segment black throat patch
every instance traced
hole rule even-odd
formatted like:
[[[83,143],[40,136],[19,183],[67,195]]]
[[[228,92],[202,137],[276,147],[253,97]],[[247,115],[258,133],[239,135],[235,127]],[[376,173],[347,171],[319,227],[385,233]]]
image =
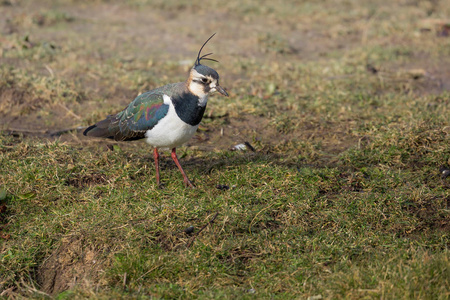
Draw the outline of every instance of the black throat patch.
[[[184,93],[179,96],[172,98],[172,102],[174,106],[176,112],[179,118],[186,123],[190,125],[195,126],[201,122],[206,106],[199,106],[199,97],[196,96],[190,93]]]

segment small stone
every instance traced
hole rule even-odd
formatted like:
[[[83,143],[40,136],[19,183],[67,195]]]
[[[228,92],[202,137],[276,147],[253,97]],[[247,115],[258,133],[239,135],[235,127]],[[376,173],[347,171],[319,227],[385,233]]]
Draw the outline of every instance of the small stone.
[[[220,184],[216,186],[217,189],[222,190],[228,190],[230,187],[227,185],[220,185]]]
[[[236,145],[230,148],[231,151],[239,151],[252,150],[250,151],[255,152],[255,148],[248,142],[246,140],[246,142],[239,144]]]
[[[195,228],[193,227],[195,226],[190,226],[185,229],[184,230],[185,233],[189,235],[193,233]]]
[[[229,149],[232,151],[242,151],[247,150],[247,148],[245,144],[240,144],[236,145]]]
[[[441,178],[444,179],[446,179],[449,175],[450,177],[450,169],[444,166],[441,166],[439,170],[441,174]]]

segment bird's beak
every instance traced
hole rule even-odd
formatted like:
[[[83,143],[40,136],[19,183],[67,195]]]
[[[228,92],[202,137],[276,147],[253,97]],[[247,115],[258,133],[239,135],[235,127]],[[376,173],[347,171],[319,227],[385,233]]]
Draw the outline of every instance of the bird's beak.
[[[228,94],[221,86],[217,85],[215,87],[218,92],[227,97],[229,96]]]

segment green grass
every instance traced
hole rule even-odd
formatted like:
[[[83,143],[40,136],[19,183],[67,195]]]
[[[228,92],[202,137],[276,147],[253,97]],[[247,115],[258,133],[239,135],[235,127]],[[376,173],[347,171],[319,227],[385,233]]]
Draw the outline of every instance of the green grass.
[[[57,143],[37,144],[13,141],[4,137],[7,146],[2,146],[2,166],[10,171],[4,183],[7,193],[3,200],[7,207],[8,232],[12,235],[2,256],[2,275],[6,283],[37,276],[48,256],[55,251],[62,261],[70,258],[70,268],[61,271],[64,277],[89,275],[92,286],[76,291],[81,294],[94,292],[94,285],[102,283],[101,295],[151,295],[159,297],[270,297],[289,297],[319,294],[329,297],[357,297],[367,295],[371,297],[446,298],[449,274],[448,263],[448,187],[427,164],[419,170],[397,168],[379,164],[344,171],[351,164],[358,165],[368,154],[356,151],[336,167],[297,167],[268,155],[219,154],[202,158],[202,164],[212,167],[219,159],[223,166],[208,173],[199,171],[192,163],[187,168],[199,187],[196,191],[182,188],[180,177],[175,167],[164,170],[165,190],[158,190],[141,154],[132,157],[124,152],[79,151],[73,147]],[[219,213],[218,218],[188,245],[193,237],[184,233],[184,229],[192,225],[198,231],[215,213]],[[229,191],[216,190],[215,183],[233,186]],[[80,252],[75,254],[57,251],[58,246]],[[80,248],[70,249],[74,241],[81,244]],[[97,271],[95,267],[94,260],[100,265]],[[254,288],[255,295],[247,293]]]
[[[308,299],[449,299],[450,178],[441,178],[439,167],[450,165],[450,124],[449,61],[450,38],[443,35],[441,25],[450,14],[450,6],[444,1],[427,2],[381,1],[379,6],[367,1],[286,2],[282,5],[233,1],[212,1],[213,9],[196,0],[189,7],[179,1],[130,1],[125,3],[102,1],[91,3],[75,1],[13,1],[0,7],[0,13],[10,16],[3,22],[0,51],[0,196],[0,297],[59,298]],[[205,38],[217,30],[218,34],[207,47],[221,63],[211,65],[221,74],[221,83],[230,94],[230,98],[211,97],[197,137],[178,150],[180,162],[198,189],[184,189],[181,175],[166,152],[160,166],[164,190],[156,186],[151,147],[142,142],[123,144],[88,139],[73,131],[56,138],[48,133],[90,124],[126,106],[139,93],[170,82],[183,80],[192,60]],[[230,151],[231,146],[248,140],[257,151]]]

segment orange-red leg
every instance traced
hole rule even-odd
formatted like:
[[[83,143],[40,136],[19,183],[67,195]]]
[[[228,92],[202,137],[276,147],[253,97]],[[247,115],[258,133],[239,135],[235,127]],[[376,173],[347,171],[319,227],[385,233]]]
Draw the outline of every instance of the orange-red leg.
[[[183,176],[185,186],[187,187],[188,186],[192,188],[195,188],[194,184],[190,181],[182,168],[178,160],[176,153],[176,148],[173,148],[171,154],[171,156]]]
[[[156,181],[158,186],[161,186],[160,181],[159,163],[159,156],[158,149],[156,148],[154,148],[154,157],[156,173]]]

